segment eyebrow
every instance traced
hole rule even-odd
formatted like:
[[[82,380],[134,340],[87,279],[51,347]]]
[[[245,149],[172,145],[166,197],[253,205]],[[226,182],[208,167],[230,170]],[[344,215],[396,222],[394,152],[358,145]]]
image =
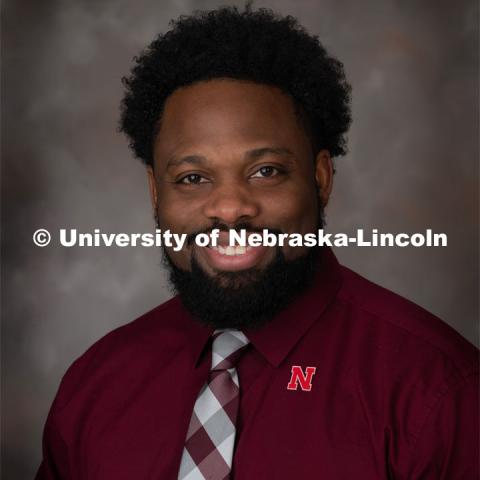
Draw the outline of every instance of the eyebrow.
[[[178,158],[176,157],[172,157],[168,160],[166,168],[168,169],[172,167],[178,166],[185,163],[196,165],[203,163],[207,161],[206,157],[198,155],[189,155],[187,156]]]
[[[269,155],[292,156],[294,155],[288,148],[280,147],[261,147],[263,148],[258,148],[247,151],[244,156],[247,159],[257,160],[264,156]],[[167,169],[181,165],[186,163],[192,165],[199,165],[208,161],[206,157],[199,155],[189,155],[179,158],[174,156],[169,159],[166,167]]]
[[[245,155],[246,158],[254,159],[258,159],[266,155],[268,155],[293,156],[293,153],[289,149],[282,147],[264,147],[247,151]]]

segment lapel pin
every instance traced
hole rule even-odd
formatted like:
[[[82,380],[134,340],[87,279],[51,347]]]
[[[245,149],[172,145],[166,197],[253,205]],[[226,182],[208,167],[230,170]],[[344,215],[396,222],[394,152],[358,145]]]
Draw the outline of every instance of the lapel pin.
[[[301,366],[295,365],[291,367],[291,377],[289,382],[287,386],[287,390],[297,390],[299,385],[303,391],[311,391],[312,387],[312,382],[313,376],[316,371],[316,367],[306,367],[304,372]]]

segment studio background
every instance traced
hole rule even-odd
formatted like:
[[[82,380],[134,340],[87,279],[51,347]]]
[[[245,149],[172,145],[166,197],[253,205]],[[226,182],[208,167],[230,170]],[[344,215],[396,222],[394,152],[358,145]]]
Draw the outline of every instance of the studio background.
[[[2,32],[2,476],[10,480],[32,478],[41,458],[41,430],[60,380],[67,367],[97,339],[166,300],[170,295],[157,250],[150,248],[92,248],[34,247],[31,234],[38,228],[76,228],[81,231],[146,232],[154,230],[144,166],[132,157],[124,137],[116,132],[122,89],[120,78],[128,73],[134,56],[160,32],[166,30],[170,19],[197,9],[214,8],[222,1],[157,0],[49,1],[3,1]],[[445,320],[473,343],[478,344],[478,10],[475,0],[435,1],[276,0],[255,2],[255,7],[266,6],[295,17],[345,64],[347,76],[353,87],[353,123],[349,137],[349,155],[338,160],[333,195],[327,211],[327,228],[332,232],[352,232],[359,227],[387,232],[422,232],[427,228],[448,234],[448,248],[357,248],[335,249],[341,262],[373,281],[407,297]]]

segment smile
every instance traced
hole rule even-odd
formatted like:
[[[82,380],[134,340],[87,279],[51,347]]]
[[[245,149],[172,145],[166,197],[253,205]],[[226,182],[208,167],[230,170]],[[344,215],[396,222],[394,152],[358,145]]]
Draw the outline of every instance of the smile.
[[[222,255],[231,256],[245,255],[247,253],[253,248],[249,246],[218,246],[212,247],[214,246],[210,247],[209,247],[217,252]]]
[[[198,248],[198,256],[212,269],[216,271],[240,271],[256,267],[260,264],[265,261],[265,257],[274,253],[271,248],[263,246],[256,247],[246,246],[227,246],[217,245],[219,246],[201,247]]]

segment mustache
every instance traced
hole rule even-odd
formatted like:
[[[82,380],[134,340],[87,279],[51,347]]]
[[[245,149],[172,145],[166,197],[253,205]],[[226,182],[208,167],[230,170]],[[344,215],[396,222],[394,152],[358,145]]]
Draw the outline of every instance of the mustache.
[[[198,230],[187,235],[187,244],[188,246],[192,245],[195,241],[196,236],[199,234],[211,234],[212,230],[217,229],[220,231],[228,232],[230,230],[240,231],[241,230],[245,230],[250,233],[263,233],[264,230],[266,230],[270,233],[277,235],[283,233],[280,229],[263,226],[254,226],[247,222],[239,223],[233,226],[229,226],[223,223],[219,222],[214,222],[211,226],[204,228]]]

